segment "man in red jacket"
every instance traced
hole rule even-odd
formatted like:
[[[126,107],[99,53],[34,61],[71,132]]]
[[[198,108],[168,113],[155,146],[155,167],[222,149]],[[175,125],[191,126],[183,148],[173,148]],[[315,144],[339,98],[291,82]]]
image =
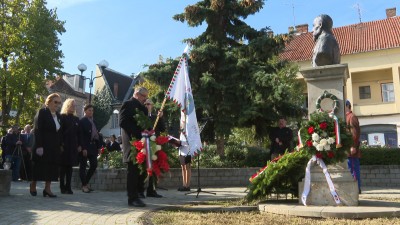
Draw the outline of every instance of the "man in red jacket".
[[[361,185],[360,174],[360,162],[361,152],[359,148],[360,146],[360,130],[359,121],[357,117],[351,110],[351,104],[349,100],[346,100],[345,106],[346,114],[346,124],[351,128],[349,128],[352,135],[353,141],[353,143],[350,149],[350,153],[348,156],[348,166],[351,173],[354,178],[355,179],[356,179],[358,183],[359,193],[361,193],[361,188],[360,190]]]

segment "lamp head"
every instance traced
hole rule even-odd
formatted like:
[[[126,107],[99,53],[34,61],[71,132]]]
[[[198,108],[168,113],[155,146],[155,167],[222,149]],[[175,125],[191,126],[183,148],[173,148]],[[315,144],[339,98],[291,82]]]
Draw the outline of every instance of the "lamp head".
[[[82,64],[79,64],[77,68],[78,68],[78,69],[81,73],[81,74],[85,71],[87,70],[87,66],[85,64],[81,63]]]

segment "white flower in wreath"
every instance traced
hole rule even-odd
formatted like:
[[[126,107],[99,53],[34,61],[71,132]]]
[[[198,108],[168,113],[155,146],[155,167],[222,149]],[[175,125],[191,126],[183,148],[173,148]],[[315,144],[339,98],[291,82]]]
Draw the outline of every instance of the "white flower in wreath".
[[[145,155],[146,155],[146,149],[144,148],[140,151]]]
[[[322,144],[317,144],[316,148],[318,152],[319,151],[323,151],[324,147]]]
[[[321,135],[323,137],[327,137],[328,134],[324,131],[323,131]]]
[[[145,143],[145,138],[142,138],[141,141],[143,143]]]
[[[318,144],[318,142],[314,141],[313,144],[313,145],[315,148]]]
[[[318,134],[317,133],[313,133],[312,136],[312,140],[314,141],[318,141],[320,138]]]
[[[324,145],[324,150],[327,151],[331,150],[331,146],[329,145]]]
[[[320,142],[321,145],[324,146],[328,144],[328,140],[326,139],[321,139]]]
[[[153,161],[157,160],[157,156],[156,155],[152,155],[152,157],[151,157]]]
[[[335,139],[331,137],[328,138],[328,143],[330,144],[334,144],[335,143]]]
[[[156,149],[155,152],[156,152],[162,149],[161,145],[156,145]]]
[[[154,135],[150,137],[150,140],[154,142],[156,139],[156,135],[155,137]]]

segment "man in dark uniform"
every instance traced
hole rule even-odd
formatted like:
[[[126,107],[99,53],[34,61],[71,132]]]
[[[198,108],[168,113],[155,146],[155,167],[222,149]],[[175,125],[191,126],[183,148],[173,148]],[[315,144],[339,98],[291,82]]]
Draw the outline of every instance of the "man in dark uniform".
[[[142,183],[140,180],[140,170],[136,164],[129,160],[129,156],[131,148],[130,142],[132,138],[141,139],[142,137],[141,133],[144,129],[139,126],[134,116],[136,113],[136,109],[142,112],[147,116],[148,112],[144,104],[148,97],[148,90],[143,87],[136,87],[132,98],[124,102],[121,108],[119,117],[120,119],[119,123],[120,123],[122,139],[123,151],[123,162],[128,164],[127,183],[128,205],[136,207],[143,207],[146,205],[139,198],[139,192],[141,192],[142,187]]]
[[[290,151],[291,149],[291,144],[293,137],[293,133],[291,129],[287,127],[286,126],[287,122],[285,118],[281,116],[278,123],[278,127],[273,128],[271,131],[269,136],[271,144],[270,150],[271,156],[271,160],[272,160],[280,155],[284,154],[286,150]]]

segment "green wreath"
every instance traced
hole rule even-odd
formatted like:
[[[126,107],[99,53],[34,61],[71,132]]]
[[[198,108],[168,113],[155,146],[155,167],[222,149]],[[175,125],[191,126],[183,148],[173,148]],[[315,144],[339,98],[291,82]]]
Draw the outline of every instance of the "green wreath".
[[[338,98],[334,95],[330,93],[325,90],[323,94],[320,96],[319,97],[316,102],[316,110],[319,112],[323,112],[323,110],[321,108],[321,101],[326,98],[330,98],[334,103],[333,109],[329,112],[328,113],[332,112],[334,113],[337,109],[338,111],[339,106],[339,102]]]

